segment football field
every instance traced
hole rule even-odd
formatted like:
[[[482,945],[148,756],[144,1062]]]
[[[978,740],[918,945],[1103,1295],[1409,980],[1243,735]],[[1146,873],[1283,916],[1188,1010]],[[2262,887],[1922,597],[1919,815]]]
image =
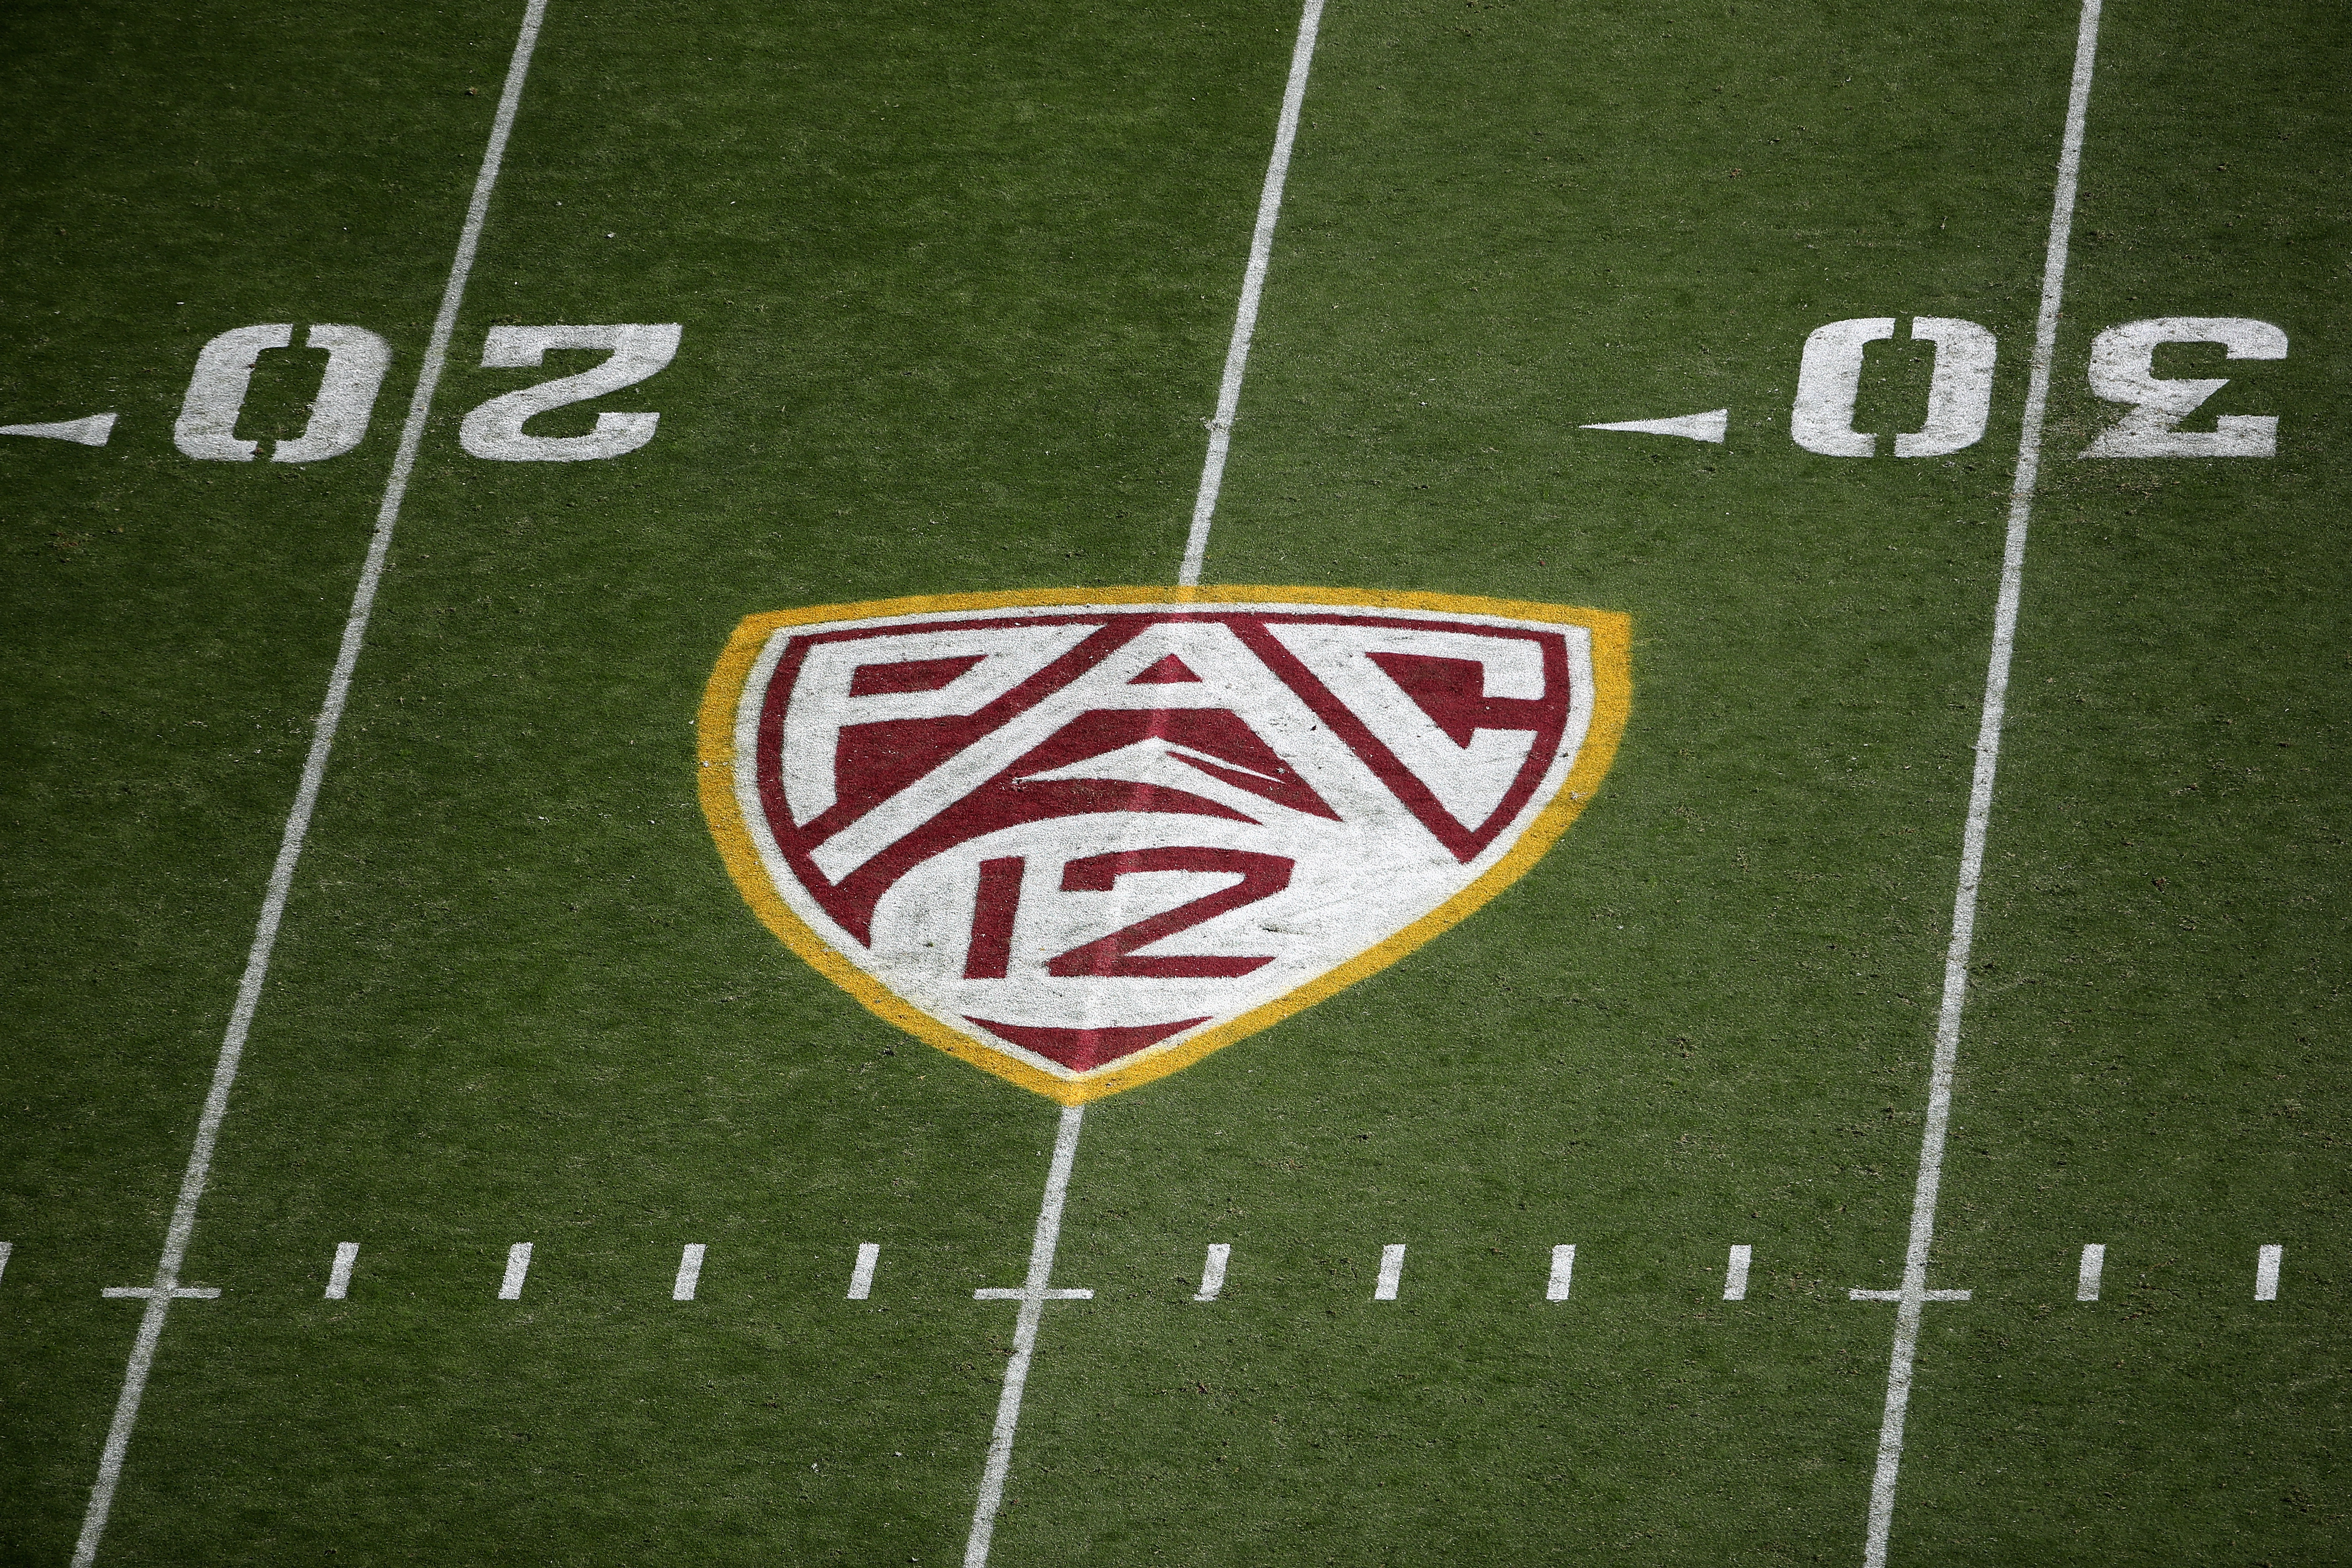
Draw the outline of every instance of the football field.
[[[0,690],[9,988],[0,1086],[0,1564],[717,1565],[2320,1564],[2352,1562],[2352,16],[2314,0],[1190,0],[1171,5],[590,0],[21,2],[0,17]]]

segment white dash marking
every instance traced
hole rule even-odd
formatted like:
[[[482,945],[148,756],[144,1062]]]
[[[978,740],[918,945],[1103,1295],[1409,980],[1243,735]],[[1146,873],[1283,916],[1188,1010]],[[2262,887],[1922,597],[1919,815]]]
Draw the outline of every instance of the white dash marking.
[[[291,810],[288,817],[157,1268],[154,1284],[133,1345],[71,1562],[72,1568],[91,1568],[102,1539],[154,1355],[188,1247],[231,1090],[269,968],[277,936],[342,715],[404,496],[426,426],[548,0],[527,0],[494,121],[383,494]]]
[[[1058,1121],[1056,1139],[1035,1228],[1025,1283],[1019,1290],[982,1289],[973,1293],[980,1300],[1014,1300],[1019,1302],[1013,1353],[1009,1359],[964,1558],[964,1568],[983,1568],[990,1550],[995,1521],[1002,1507],[1025,1383],[1034,1356],[1045,1304],[1049,1300],[1091,1298],[1091,1290],[1059,1290],[1049,1287],[1062,1216],[1083,1121],[1084,1106],[1065,1107]]]
[[[2100,1295],[2105,1247],[2104,1244],[2084,1244],[2081,1253],[2075,1298],[2078,1302],[2095,1302],[2100,1299]]]
[[[864,1300],[870,1298],[879,1254],[878,1243],[860,1243],[856,1253],[846,1300]]]
[[[5,1277],[5,1269],[13,1250],[13,1242],[0,1242],[0,1277]]]
[[[1924,1305],[1940,1296],[1926,1285],[1951,1110],[1962,1011],[2019,616],[2025,552],[2040,465],[2046,408],[2095,60],[2101,0],[2083,0],[2045,256],[2034,342],[2009,511],[1993,630],[1937,1028],[1927,1104],[1877,1454],[1873,1477],[1865,1541],[1865,1568],[1885,1568]]]
[[[513,1300],[520,1298],[532,1257],[533,1243],[519,1242],[510,1247],[498,1298],[502,1300]]]
[[[1751,1247],[1748,1244],[1730,1246],[1728,1253],[1723,1300],[1734,1301],[1744,1300],[1748,1288],[1751,1261]]]
[[[1377,1301],[1392,1301],[1398,1299],[1406,1252],[1405,1244],[1391,1244],[1383,1247],[1373,1300]]]
[[[1576,1252],[1575,1244],[1562,1244],[1552,1247],[1549,1275],[1547,1289],[1546,1300],[1549,1301],[1564,1300],[1570,1299]]]
[[[2277,1300],[2284,1248],[2279,1243],[2261,1246],[2258,1254],[2254,1300],[2259,1302],[2270,1302]]]
[[[1200,1286],[1193,1298],[1194,1301],[1204,1302],[1216,1300],[1220,1296],[1226,1274],[1231,1250],[1230,1244],[1212,1243],[1207,1246]]]
[[[1221,380],[1216,412],[1210,422],[1208,446],[1178,584],[1188,587],[1200,582],[1266,275],[1322,12],[1322,0],[1305,0],[1272,152],[1263,187],[1236,315]]]
[[[690,1301],[695,1300],[706,1251],[706,1244],[696,1243],[684,1245],[673,1287],[672,1300],[676,1301]]]
[[[339,1300],[347,1299],[353,1270],[360,1249],[360,1243],[345,1241],[337,1245],[323,1298],[327,1300]]]

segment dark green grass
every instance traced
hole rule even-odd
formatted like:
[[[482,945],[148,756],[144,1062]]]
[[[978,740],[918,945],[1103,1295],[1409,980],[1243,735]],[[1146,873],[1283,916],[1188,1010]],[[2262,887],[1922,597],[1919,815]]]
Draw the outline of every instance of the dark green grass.
[[[1898,1275],[2073,18],[2008,5],[1334,6],[1326,34],[1208,574],[1215,581],[1447,589],[1606,606],[1634,617],[1635,708],[1602,795],[1555,852],[1470,922],[1356,990],[1094,1111],[1078,1160],[1060,1281],[1099,1292],[1049,1310],[997,1562],[1846,1561],[1857,1557],[1892,1311],[1844,1295]],[[109,1562],[924,1562],[957,1557],[1008,1343],[1012,1309],[972,1301],[1019,1278],[1053,1108],[890,1032],[758,927],[725,879],[694,804],[691,718],[727,629],[744,613],[923,591],[1169,581],[1179,552],[1296,11],[809,6],[786,13],[556,2],[192,1259],[226,1294],[175,1311],[110,1540]],[[2126,5],[2110,20],[1933,1308],[1898,1534],[1901,1561],[2214,1561],[2322,1556],[2340,1528],[2340,625],[2326,17],[2282,7],[2242,38]],[[82,13],[15,22],[21,177],[9,200],[7,418],[124,409],[116,446],[9,447],[14,1030],[1,1556],[61,1562],[501,70],[514,16],[195,14],[173,32]],[[1799,452],[1784,434],[1798,344],[1850,315],[1949,314],[2001,335],[2000,395],[1987,439],[1949,462],[1855,462]],[[2099,412],[2074,390],[2095,326],[2142,313],[2251,314],[2288,327],[2294,357],[2248,375],[2228,406],[2294,411],[2277,464],[2070,466]],[[372,325],[404,356],[360,453],[309,471],[181,459],[167,426],[198,342],[247,321]],[[492,465],[459,456],[456,421],[529,378],[469,368],[491,322],[679,321],[686,348],[663,375],[609,401],[662,412],[658,438],[617,462]],[[1578,425],[1730,406],[1726,447],[1579,432]],[[1901,428],[1924,367],[1877,355],[1863,421]],[[2109,1243],[2109,1300],[2071,1301],[2074,1247]],[[2287,1300],[2255,1308],[2252,1247],[2289,1244]],[[258,390],[249,434],[297,418],[289,366]],[[1211,1240],[1235,1247],[1227,1300],[1189,1300]],[[1370,1300],[1380,1247],[1412,1244],[1403,1300]],[[364,1247],[352,1300],[319,1300],[333,1244]],[[679,1245],[712,1248],[700,1300],[667,1299]],[[1752,1299],[1719,1300],[1724,1247],[1757,1249]],[[860,1241],[884,1247],[876,1299],[840,1299]],[[491,1300],[510,1242],[538,1257],[523,1301]],[[1576,1296],[1546,1303],[1549,1247],[1580,1245]]]

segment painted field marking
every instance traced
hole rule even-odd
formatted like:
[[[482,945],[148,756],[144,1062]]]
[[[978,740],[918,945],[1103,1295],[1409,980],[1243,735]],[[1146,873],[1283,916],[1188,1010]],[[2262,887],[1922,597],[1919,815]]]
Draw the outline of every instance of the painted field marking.
[[[2279,1243],[2261,1246],[2258,1254],[2254,1300],[2259,1302],[2270,1302],[2277,1300],[2284,1248]]]
[[[1719,445],[1726,439],[1728,412],[1727,408],[1680,416],[1581,425],[1580,429],[1679,437]]]
[[[1220,383],[1216,413],[1209,422],[1209,441],[1178,581],[1180,587],[1199,584],[1271,253],[1273,240],[1322,14],[1323,0],[1305,0],[1245,268],[1243,288]],[[964,1568],[984,1568],[1003,1500],[1024,1388],[1045,1300],[1060,1298],[1047,1289],[1067,1185],[1083,1120],[1083,1105],[1063,1110],[1033,1246],[1028,1282],[1018,1297],[1014,1352],[1008,1366],[963,1560]],[[992,1292],[975,1292],[976,1299],[1004,1299]]]
[[[531,1260],[533,1243],[520,1242],[510,1246],[498,1298],[502,1300],[513,1300],[520,1298]]]
[[[1929,1291],[1927,1281],[1950,1115],[1959,1032],[2021,600],[2024,557],[2042,454],[2043,427],[2096,53],[2101,0],[2082,0],[2037,316],[2035,338],[2009,511],[1993,629],[1937,1027],[1928,1095],[1902,1287],[1895,1292],[1849,1291],[1851,1299],[1897,1301],[1885,1406],[1867,1514],[1864,1568],[1885,1568],[1924,1306],[1931,1301],[1966,1300],[1965,1293]]]
[[[127,1455],[166,1317],[179,1290],[179,1273],[195,1233],[195,1213],[212,1176],[212,1160],[249,1035],[289,896],[327,769],[364,642],[400,513],[441,376],[475,257],[515,119],[549,0],[524,0],[522,17],[482,158],[445,286],[400,437],[362,566],[320,710],[275,859],[237,990],[195,1132],[155,1272],[155,1281],[122,1375],[122,1388],[99,1458],[99,1477],[89,1489],[89,1506],[82,1513],[82,1532],[73,1544],[73,1568],[89,1568],[97,1559]]]
[[[1734,1301],[1744,1300],[1747,1293],[1752,1256],[1750,1245],[1732,1245],[1728,1251],[1725,1283],[1722,1300]]]
[[[292,807],[289,814],[165,1238],[152,1289],[130,1357],[72,1559],[72,1568],[89,1568],[96,1560],[168,1310],[176,1290],[230,1095],[268,973],[294,873],[303,850],[411,475],[415,467],[548,2],[527,0],[491,130],[344,626]]]
[[[338,1244],[331,1268],[331,1272],[322,1299],[338,1300],[346,1300],[356,1260],[360,1251],[360,1243],[345,1241]]]
[[[1406,1244],[1391,1244],[1383,1247],[1373,1300],[1377,1301],[1392,1301],[1398,1299],[1406,1252]]]
[[[2075,1298],[2078,1302],[2092,1302],[2099,1300],[2105,1248],[2104,1244],[2084,1244],[2081,1253]]]
[[[153,1300],[159,1298],[205,1300],[217,1299],[221,1294],[219,1288],[197,1288],[174,1286],[166,1290],[160,1287],[103,1288],[100,1293],[104,1299],[139,1299]]]
[[[1065,1108],[1061,1112],[1043,1201],[1036,1223],[1025,1282],[1022,1288],[975,1289],[975,1300],[1018,1301],[1013,1350],[1008,1363],[964,1558],[965,1568],[980,1568],[986,1563],[997,1514],[1001,1510],[1026,1379],[1034,1355],[1045,1304],[1050,1300],[1091,1299],[1092,1290],[1059,1290],[1050,1288],[1054,1258],[1085,1110],[1084,1105]]]
[[[105,446],[117,421],[117,415],[110,412],[73,420],[0,426],[0,434],[41,438],[58,439],[89,447]]]
[[[1547,1301],[1559,1301],[1570,1299],[1576,1252],[1575,1244],[1561,1244],[1552,1248],[1546,1298]]]
[[[706,1244],[693,1243],[683,1246],[680,1261],[674,1282],[671,1299],[675,1301],[690,1301],[695,1300],[706,1252]]]
[[[1178,584],[1195,586],[1200,581],[1267,270],[1323,7],[1323,0],[1305,0],[1245,268],[1244,282],[1220,384],[1216,411],[1209,424],[1209,441]]]
[[[857,1250],[846,1298],[852,1300],[864,1300],[870,1298],[879,1254],[878,1243],[860,1243]]]
[[[0,1242],[0,1277],[5,1277],[5,1269],[13,1250],[13,1242]]]
[[[1200,1285],[1192,1299],[1196,1301],[1204,1302],[1216,1300],[1220,1296],[1226,1273],[1231,1249],[1230,1244],[1212,1243],[1207,1246]],[[0,1254],[0,1265],[5,1265],[5,1254]]]

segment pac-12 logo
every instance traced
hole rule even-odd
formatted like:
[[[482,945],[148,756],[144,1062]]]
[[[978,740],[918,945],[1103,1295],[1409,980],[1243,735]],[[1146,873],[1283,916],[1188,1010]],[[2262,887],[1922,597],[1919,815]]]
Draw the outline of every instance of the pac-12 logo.
[[[1579,813],[1609,764],[1628,711],[1628,619],[1608,612],[1438,595],[1225,587],[1050,591],[916,598],[752,616],[734,631],[701,710],[702,801],[731,873],[752,908],[791,948],[882,1016],[940,1047],[1068,1105],[1160,1077],[1375,972],[1461,919],[1524,872]]]

